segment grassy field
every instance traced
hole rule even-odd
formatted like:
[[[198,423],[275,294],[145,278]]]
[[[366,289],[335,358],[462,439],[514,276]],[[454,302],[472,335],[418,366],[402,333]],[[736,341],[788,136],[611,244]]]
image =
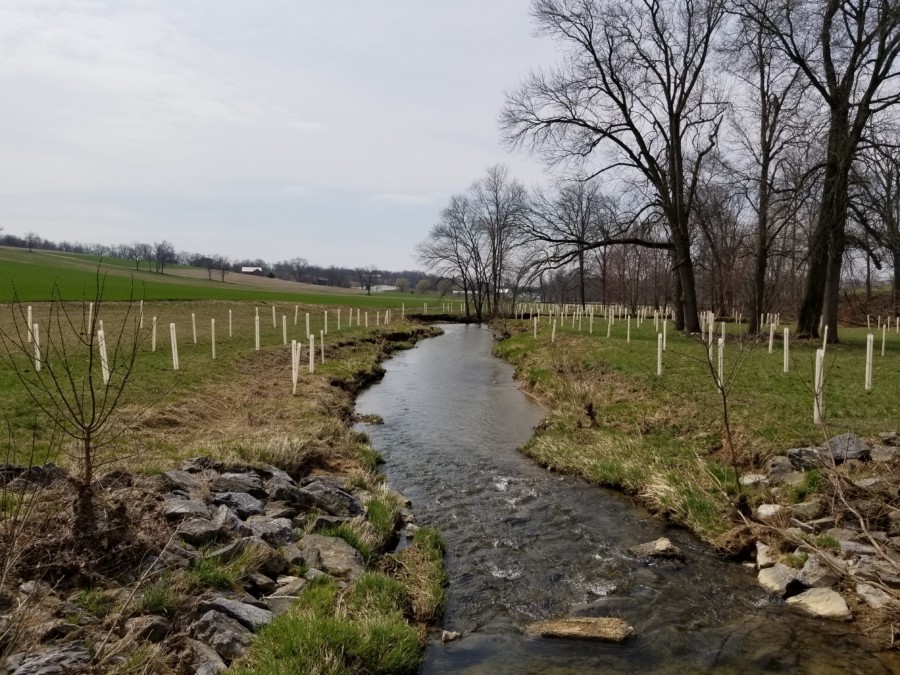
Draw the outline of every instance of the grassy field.
[[[606,321],[595,320],[593,336],[584,320],[581,333],[568,324],[558,329],[556,342],[550,345],[550,332],[545,318],[536,341],[532,336],[530,322],[515,322],[514,335],[497,346],[498,354],[514,363],[523,382],[547,402],[553,413],[524,451],[545,465],[585,476],[600,483],[636,494],[641,500],[695,531],[708,541],[719,544],[732,523],[737,488],[723,431],[723,408],[706,355],[706,347],[699,341],[669,331],[661,378],[656,375],[657,335],[651,320],[638,328],[632,322],[631,343],[626,341],[626,323],[616,322],[608,339]],[[884,357],[880,356],[881,332],[877,333],[872,392],[864,391],[865,329],[842,328],[840,345],[829,346],[826,353],[825,425],[813,425],[812,376],[815,350],[820,343],[792,342],[790,373],[783,373],[782,340],[776,337],[773,354],[768,354],[768,340],[757,343],[742,334],[743,328],[729,323],[725,352],[726,379],[731,382],[728,408],[741,471],[761,470],[768,458],[795,446],[820,443],[830,436],[851,430],[866,438],[897,429],[900,416],[900,334],[888,332]]]
[[[131,297],[148,301],[177,300],[216,300],[302,303],[339,305],[345,307],[400,308],[401,304],[421,309],[423,301],[435,306],[441,302],[436,296],[393,293],[366,295],[365,292],[297,284],[298,291],[293,290],[290,285],[276,280],[268,287],[259,283],[269,281],[229,274],[224,282],[177,274],[191,270],[173,268],[172,273],[156,274],[145,269],[135,270],[132,261],[105,258],[101,263],[98,257],[45,251],[29,252],[23,249],[0,247],[0,303],[10,302],[16,293],[19,300],[33,302],[48,301],[57,283],[65,300],[80,300],[95,286],[98,267],[106,276],[104,298],[108,301],[124,301]]]

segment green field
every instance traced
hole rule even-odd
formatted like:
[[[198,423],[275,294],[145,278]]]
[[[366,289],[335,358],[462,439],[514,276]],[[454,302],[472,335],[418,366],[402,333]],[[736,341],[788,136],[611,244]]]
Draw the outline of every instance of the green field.
[[[516,322],[518,333],[498,345],[497,352],[517,366],[518,376],[550,405],[551,415],[524,451],[546,465],[578,473],[603,484],[629,491],[713,543],[729,527],[736,487],[723,427],[723,407],[707,357],[707,347],[697,339],[669,332],[661,377],[656,374],[657,334],[651,319],[638,328],[632,320],[631,341],[627,342],[625,322],[616,322],[608,339],[606,321],[595,320],[593,336],[584,320],[580,332],[568,322],[557,330],[556,343],[550,344],[550,330],[545,317],[536,340],[532,336],[530,322]],[[784,373],[781,328],[776,336],[773,353],[768,353],[768,334],[759,342],[744,335],[745,327],[729,324],[724,355],[726,378],[731,383],[728,409],[741,472],[764,472],[767,459],[792,447],[821,443],[827,438],[849,430],[876,441],[878,434],[900,428],[900,337],[893,328],[886,336],[885,356],[881,357],[881,331],[876,331],[872,392],[864,389],[866,329],[841,327],[841,344],[827,346],[824,389],[825,425],[813,425],[812,379],[817,341],[792,341],[789,373]]]
[[[143,269],[137,272],[132,261],[117,259],[104,259],[101,264],[99,257],[46,251],[29,252],[22,249],[0,247],[0,303],[10,302],[15,294],[21,301],[38,302],[50,299],[54,284],[58,284],[65,300],[81,300],[85,295],[85,290],[94,288],[98,268],[105,275],[104,298],[108,301],[125,301],[131,296],[148,301],[165,300],[216,300],[286,302],[364,307],[400,307],[403,302],[409,307],[421,308],[422,299],[432,304],[439,303],[438,297],[395,293],[385,293],[368,296],[365,292],[325,287],[320,291],[303,284],[299,293],[288,289],[268,289],[242,282],[240,275],[231,274],[225,282],[167,274],[157,274]]]

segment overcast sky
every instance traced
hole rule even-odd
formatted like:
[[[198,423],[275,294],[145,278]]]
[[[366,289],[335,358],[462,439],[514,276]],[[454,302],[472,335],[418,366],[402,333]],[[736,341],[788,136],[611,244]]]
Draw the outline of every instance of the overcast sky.
[[[301,255],[314,263],[399,269],[419,266],[412,254],[450,194],[463,189],[493,163],[504,161],[529,186],[541,178],[541,166],[526,156],[508,153],[499,142],[497,119],[505,94],[533,68],[557,60],[552,43],[534,37],[527,0],[193,0],[0,0],[0,228],[18,235],[33,230],[47,239],[110,243],[170,239],[177,249],[274,260]]]

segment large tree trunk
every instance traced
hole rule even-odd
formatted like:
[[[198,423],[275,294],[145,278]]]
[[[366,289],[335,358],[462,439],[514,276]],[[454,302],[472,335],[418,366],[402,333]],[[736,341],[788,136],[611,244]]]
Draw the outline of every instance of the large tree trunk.
[[[580,295],[580,301],[583,310],[585,307],[585,278],[584,255],[584,251],[580,250],[578,257],[579,273]]]
[[[676,290],[676,329],[690,333],[700,331],[699,319],[694,270],[690,249],[690,243],[687,233],[686,222],[681,228],[676,225],[672,227],[674,250]]]
[[[900,317],[900,249],[893,249],[893,291],[892,295],[893,311],[895,317]]]

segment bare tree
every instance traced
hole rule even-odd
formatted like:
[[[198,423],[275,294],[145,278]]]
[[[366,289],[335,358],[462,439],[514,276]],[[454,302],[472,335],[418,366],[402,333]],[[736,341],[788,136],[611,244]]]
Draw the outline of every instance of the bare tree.
[[[154,243],[153,248],[155,267],[155,271],[160,274],[164,273],[165,264],[171,261],[175,254],[174,246],[169,242],[165,240]]]
[[[362,288],[365,288],[367,295],[371,295],[371,289],[379,275],[378,269],[373,266],[356,268],[357,277]]]
[[[309,263],[305,258],[300,257],[296,257],[284,262],[292,280],[299,282],[302,280],[302,276]]]
[[[395,279],[394,285],[401,291],[405,293],[409,290],[410,284],[409,280],[404,277],[399,277]]]
[[[220,276],[220,281],[224,282],[226,274],[231,269],[231,262],[229,256],[219,255],[215,255],[213,258],[213,266],[218,272]]]
[[[525,145],[541,153],[549,164],[572,163],[580,167],[595,157],[597,151],[607,151],[607,160],[592,173],[617,172],[627,180],[636,179],[650,188],[648,208],[659,210],[667,223],[679,288],[677,327],[695,331],[700,330],[691,246],[690,219],[699,173],[705,158],[715,148],[725,106],[718,98],[704,75],[712,44],[725,14],[725,0],[535,0],[532,6],[539,33],[558,39],[567,49],[567,59],[549,73],[535,72],[518,90],[509,95],[502,114],[502,126],[507,142],[515,147]]]
[[[772,37],[779,50],[796,66],[828,111],[827,145],[824,161],[821,206],[810,244],[808,265],[803,297],[799,310],[797,331],[799,335],[818,336],[820,316],[829,330],[828,341],[838,342],[837,325],[841,270],[846,244],[846,227],[849,204],[849,177],[851,166],[872,116],[893,106],[900,100],[900,90],[893,84],[898,75],[894,64],[900,48],[900,9],[895,0],[740,0],[740,11]]]
[[[29,251],[29,252],[33,252],[33,248],[40,245],[41,241],[41,237],[36,232],[30,231],[25,234],[24,239]]]

